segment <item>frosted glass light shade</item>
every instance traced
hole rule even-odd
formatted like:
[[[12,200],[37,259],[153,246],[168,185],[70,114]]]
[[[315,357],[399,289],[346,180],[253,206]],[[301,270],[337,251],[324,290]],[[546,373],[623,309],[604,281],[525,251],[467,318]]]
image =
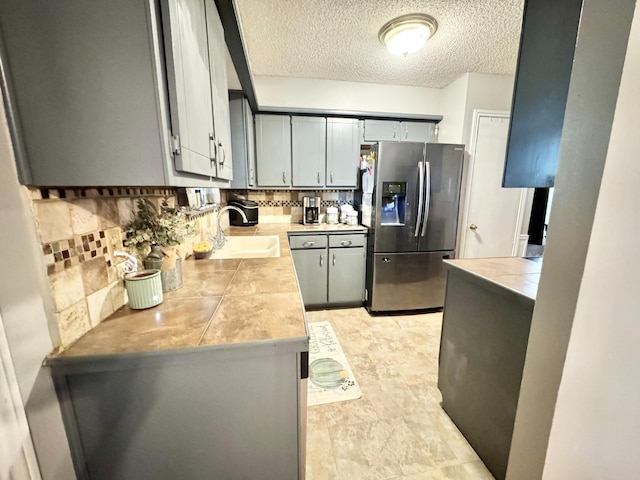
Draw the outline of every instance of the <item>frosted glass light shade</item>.
[[[435,19],[429,15],[419,14],[410,14],[392,20],[383,26],[379,33],[379,39],[387,48],[392,54],[404,56],[417,51],[424,47],[429,38],[434,34],[437,28],[437,23]]]

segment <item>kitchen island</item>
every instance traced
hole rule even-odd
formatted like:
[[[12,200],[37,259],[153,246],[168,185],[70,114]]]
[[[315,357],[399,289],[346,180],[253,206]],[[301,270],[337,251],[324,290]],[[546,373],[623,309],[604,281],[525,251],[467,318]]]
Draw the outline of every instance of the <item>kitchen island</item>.
[[[495,477],[500,480],[505,478],[532,316],[542,264],[541,259],[503,258],[445,260],[448,273],[439,360],[438,387],[442,394],[444,409]]]
[[[353,231],[361,228],[339,226],[265,225],[229,228],[226,235],[279,235],[280,257],[264,258],[186,260],[183,264],[183,288],[165,294],[162,304],[146,310],[132,310],[126,305],[65,350],[52,353],[47,360],[54,376],[78,478],[103,479],[246,478],[303,479],[304,475],[308,335],[304,310],[287,241],[288,231]]]

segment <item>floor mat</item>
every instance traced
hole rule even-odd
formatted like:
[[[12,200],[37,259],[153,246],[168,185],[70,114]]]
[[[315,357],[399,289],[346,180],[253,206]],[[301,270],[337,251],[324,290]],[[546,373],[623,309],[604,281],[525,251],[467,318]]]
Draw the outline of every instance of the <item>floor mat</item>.
[[[362,397],[362,391],[358,384],[339,343],[334,331],[329,322],[319,322],[309,323],[309,375],[307,404],[310,406],[356,399]]]

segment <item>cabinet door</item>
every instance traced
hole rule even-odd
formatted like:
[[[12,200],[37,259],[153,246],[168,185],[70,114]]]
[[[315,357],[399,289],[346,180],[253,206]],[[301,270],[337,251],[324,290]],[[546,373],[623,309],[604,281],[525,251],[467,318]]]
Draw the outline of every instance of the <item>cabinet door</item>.
[[[292,186],[297,187],[325,187],[326,142],[326,119],[322,117],[292,117],[291,127],[292,143]]]
[[[272,187],[287,188],[291,186],[291,132],[290,117],[285,115],[256,115],[255,122],[257,181],[258,187]]]
[[[358,119],[327,118],[327,142],[326,183],[327,187],[357,187],[357,176],[360,152],[360,148]]]
[[[218,15],[217,9],[213,0],[205,0],[207,36],[209,55],[209,67],[211,75],[210,87],[211,91],[213,121],[212,158],[215,158],[216,169],[215,176],[220,179],[227,180],[232,179],[232,148],[230,134],[230,121],[226,64],[226,46],[223,27]]]
[[[419,122],[401,122],[401,141],[418,142],[425,142],[423,143],[431,142],[434,136],[435,128],[435,123]]]
[[[255,143],[255,130],[253,113],[247,100],[243,101],[245,121],[247,157],[248,179],[248,186],[252,187],[256,187],[256,166]]]
[[[230,184],[230,188],[241,189],[246,189],[249,185],[248,181],[249,177],[247,156],[248,154],[247,129],[245,123],[244,98],[235,98],[229,101],[230,117],[230,123],[232,147],[233,179]]]
[[[210,137],[213,133],[213,120],[206,19],[204,2],[200,0],[168,0],[166,7],[168,15],[164,25],[166,49],[170,57],[167,65],[173,74],[169,74],[169,88],[172,101],[171,116],[173,135],[179,134],[181,154],[176,155],[176,170],[208,176],[215,176],[215,170],[211,158]]]
[[[330,304],[358,304],[363,302],[364,298],[365,268],[365,248],[335,248],[329,250],[329,286],[328,299]]]
[[[327,249],[314,249],[312,250],[293,250],[291,251],[303,300],[304,306],[315,306],[327,304]]]
[[[392,141],[400,139],[400,121],[382,120],[372,120],[364,119],[364,140],[373,142],[380,141]]]

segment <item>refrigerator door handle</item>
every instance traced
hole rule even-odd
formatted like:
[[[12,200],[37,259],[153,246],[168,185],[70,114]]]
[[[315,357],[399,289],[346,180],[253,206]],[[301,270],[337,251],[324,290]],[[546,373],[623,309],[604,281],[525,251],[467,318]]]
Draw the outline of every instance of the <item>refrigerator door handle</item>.
[[[418,192],[419,190],[418,204],[416,216],[416,221],[415,228],[414,237],[418,237],[418,234],[420,230],[420,224],[422,215],[424,198],[424,179],[423,162],[419,160],[418,165],[418,177],[419,181]]]
[[[424,217],[422,225],[421,237],[424,237],[426,233],[430,204],[431,190],[431,180],[430,163],[425,161],[425,189],[426,193],[425,196]]]

